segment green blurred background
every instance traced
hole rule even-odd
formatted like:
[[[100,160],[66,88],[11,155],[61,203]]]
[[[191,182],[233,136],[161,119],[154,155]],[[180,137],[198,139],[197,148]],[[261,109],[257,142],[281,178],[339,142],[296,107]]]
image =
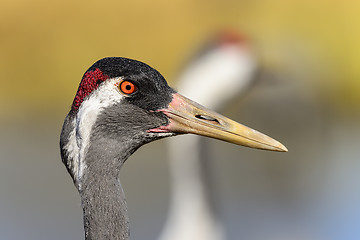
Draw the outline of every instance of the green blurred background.
[[[360,240],[360,192],[359,188],[360,154],[359,146],[360,120],[360,2],[351,0],[338,1],[334,0],[265,0],[259,1],[237,0],[111,1],[86,1],[2,0],[0,11],[0,132],[0,239],[79,239],[83,238],[81,209],[78,195],[60,159],[58,141],[63,119],[67,113],[82,75],[93,62],[105,56],[123,56],[143,61],[158,69],[172,85],[179,68],[199,45],[211,34],[225,28],[237,29],[247,35],[267,77],[240,102],[234,103],[223,113],[247,125],[265,132],[284,143],[289,149],[289,153],[281,154],[251,150],[211,140],[213,155],[223,160],[213,162],[220,211],[225,222],[229,239],[256,239]],[[156,239],[164,223],[168,204],[169,184],[164,140],[141,148],[126,165],[121,176],[129,203],[132,239]]]

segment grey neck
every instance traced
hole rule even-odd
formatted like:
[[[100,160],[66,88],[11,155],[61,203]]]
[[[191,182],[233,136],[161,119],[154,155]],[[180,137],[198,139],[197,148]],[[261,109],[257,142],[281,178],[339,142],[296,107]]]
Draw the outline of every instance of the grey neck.
[[[65,120],[60,142],[62,158],[78,189],[81,197],[84,219],[85,236],[86,240],[127,240],[129,237],[129,221],[125,197],[119,179],[120,171],[122,166],[128,157],[138,148],[144,144],[166,136],[148,134],[146,130],[160,126],[167,125],[168,121],[164,114],[160,113],[147,111],[133,104],[125,103],[112,105],[98,115],[96,121],[92,126],[89,139],[81,144],[73,142],[69,147],[69,141],[74,141],[73,133],[76,128],[76,123],[74,119],[76,116],[74,112],[70,112]],[[78,161],[70,151],[74,149],[74,145],[83,147],[79,153],[86,154]],[[75,140],[83,141],[83,137]],[[89,144],[89,146],[83,146],[83,144]]]
[[[82,203],[85,234],[85,240],[129,240],[129,219],[127,210],[127,206],[124,193],[119,178],[119,172],[124,162],[130,154],[130,151],[116,149],[117,144],[111,144],[108,139],[105,147],[100,143],[94,147],[89,147],[86,159],[86,168],[82,177],[80,194]],[[126,156],[118,156],[118,152],[127,152]],[[99,151],[98,148],[103,148],[104,151]]]
[[[98,182],[83,189],[81,193],[81,197],[83,212],[85,235],[85,240],[129,240],[129,221],[125,197],[119,179],[114,179],[105,178]]]

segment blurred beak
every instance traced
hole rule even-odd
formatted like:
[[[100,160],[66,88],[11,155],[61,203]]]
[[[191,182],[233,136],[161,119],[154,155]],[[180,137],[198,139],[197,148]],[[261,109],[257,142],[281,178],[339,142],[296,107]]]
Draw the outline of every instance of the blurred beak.
[[[161,126],[160,128],[149,130],[152,132],[165,132],[186,133],[190,133],[209,137],[240,145],[260,149],[284,152],[288,151],[286,147],[279,142],[257,131],[247,127],[221,115],[208,109],[193,101],[177,93],[175,93],[172,100],[169,105],[168,108],[159,110],[165,114],[169,119],[170,123],[166,126]]]

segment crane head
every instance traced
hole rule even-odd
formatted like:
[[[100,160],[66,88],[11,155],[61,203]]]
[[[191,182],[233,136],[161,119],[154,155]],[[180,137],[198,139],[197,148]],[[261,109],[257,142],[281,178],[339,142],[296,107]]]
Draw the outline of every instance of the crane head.
[[[66,118],[64,123],[60,142],[63,161],[75,182],[78,182],[86,168],[85,157],[95,146],[98,151],[91,153],[100,155],[106,152],[116,152],[131,155],[137,148],[146,143],[154,140],[179,134],[191,133],[206,136],[249,147],[275,151],[288,151],[281,143],[261,133],[233,121],[194,102],[178,93],[168,85],[163,76],[153,68],[139,61],[124,58],[115,57],[100,59],[86,71],[81,81],[69,113]]]

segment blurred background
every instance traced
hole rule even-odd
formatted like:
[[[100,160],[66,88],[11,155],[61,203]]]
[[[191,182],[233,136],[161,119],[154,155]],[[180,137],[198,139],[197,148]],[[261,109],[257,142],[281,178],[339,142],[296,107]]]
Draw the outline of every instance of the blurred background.
[[[172,86],[177,74],[186,61],[209,36],[222,29],[232,29],[246,35],[259,62],[261,78],[240,101],[231,102],[222,114],[267,134],[284,143],[289,149],[289,153],[275,153],[244,148],[210,139],[214,180],[219,215],[224,222],[226,235],[230,239],[261,240],[360,240],[360,147],[360,66],[360,3],[356,1],[263,0],[259,1],[237,0],[111,1],[86,1],[2,0],[0,11],[0,203],[0,239],[83,239],[82,214],[79,196],[60,158],[58,142],[63,120],[69,110],[82,75],[96,60],[108,56],[122,56],[146,62],[161,72]],[[165,222],[169,203],[170,187],[165,139],[145,146],[138,150],[122,169],[121,180],[128,200],[132,239],[157,239]]]

